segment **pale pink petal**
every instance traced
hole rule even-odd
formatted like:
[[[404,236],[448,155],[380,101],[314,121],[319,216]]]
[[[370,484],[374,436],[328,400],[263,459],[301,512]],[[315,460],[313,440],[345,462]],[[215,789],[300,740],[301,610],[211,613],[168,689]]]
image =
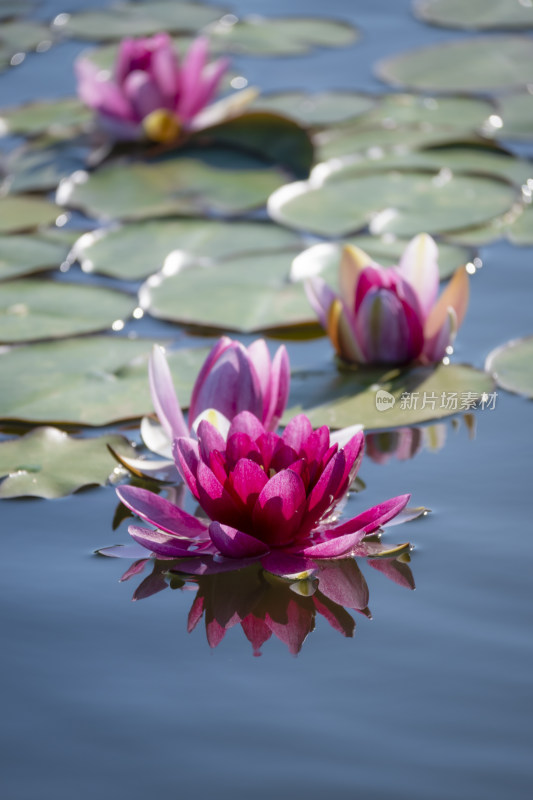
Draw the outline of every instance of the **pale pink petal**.
[[[123,89],[132,106],[137,119],[142,120],[154,111],[166,107],[165,98],[157,86],[155,82],[147,73],[137,70],[130,73],[126,78],[123,84]]]
[[[170,371],[163,348],[155,344],[149,360],[149,384],[153,405],[159,420],[170,440],[181,436],[185,437],[189,434],[174,387]]]
[[[173,454],[177,469],[196,499],[199,497],[197,481],[196,477],[200,459],[199,454],[199,446],[197,442],[187,437],[179,437],[173,441]]]
[[[348,308],[353,312],[354,306],[356,288],[361,272],[368,266],[377,266],[370,256],[357,246],[349,245],[343,247],[339,268],[339,284],[341,297]]]
[[[266,429],[272,431],[276,430],[278,424],[287,404],[290,390],[290,364],[288,354],[284,344],[278,348],[274,357],[270,374],[269,389],[269,396],[268,405],[264,411],[263,421]]]
[[[427,317],[433,306],[437,297],[439,285],[438,254],[438,248],[433,238],[426,233],[422,233],[412,239],[407,246],[401,258],[397,272],[412,286],[415,291],[422,310],[425,317]]]
[[[320,277],[314,276],[304,281],[304,286],[308,300],[319,319],[320,323],[326,331],[328,327],[328,317],[330,308],[334,300],[338,298],[337,293]]]
[[[468,274],[464,266],[458,269],[454,274],[435,305],[425,323],[424,333],[426,340],[432,340],[445,322],[450,306],[454,310],[457,320],[457,327],[459,328],[464,318],[468,304],[469,296],[469,281]]]
[[[435,363],[441,361],[447,353],[447,348],[452,345],[457,331],[457,318],[453,308],[449,306],[447,316],[442,326],[435,334],[432,338],[426,338],[424,345],[424,349],[421,355],[421,361],[429,363]]]

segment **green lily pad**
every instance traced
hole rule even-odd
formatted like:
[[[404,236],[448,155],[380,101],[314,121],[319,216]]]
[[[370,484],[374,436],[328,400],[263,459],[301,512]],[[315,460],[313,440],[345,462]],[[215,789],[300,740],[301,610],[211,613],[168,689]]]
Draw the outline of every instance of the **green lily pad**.
[[[129,339],[113,336],[94,336],[55,342],[40,343],[10,349],[0,354],[0,371],[3,377],[3,384],[0,396],[0,420],[100,426],[124,420],[136,419],[152,412],[153,408],[148,385],[148,356],[156,340]],[[207,353],[206,347],[171,352],[168,359],[180,401],[185,408],[188,404],[193,384]]]
[[[172,275],[155,275],[144,284],[139,294],[140,303],[152,316],[174,322],[190,325],[249,333],[258,331],[282,329],[315,323],[315,317],[310,307],[301,284],[290,282],[288,278],[293,254],[287,252],[236,257],[227,262],[203,267],[198,265],[185,268]]]
[[[350,177],[361,171],[374,170],[390,170],[394,169],[405,170],[419,169],[436,171],[447,170],[455,174],[477,174],[504,179],[520,187],[533,177],[533,165],[531,161],[518,158],[502,150],[490,147],[468,147],[456,145],[452,146],[427,148],[423,150],[396,154],[391,153],[370,159],[347,161],[346,166],[336,170],[335,175],[339,177],[345,174]]]
[[[328,236],[343,236],[369,226],[372,234],[390,233],[408,238],[423,230],[430,233],[440,233],[477,225],[508,211],[518,200],[517,191],[506,182],[488,177],[454,174],[450,172],[394,171],[363,172],[356,169],[352,176],[348,169],[326,172],[318,165],[309,181],[286,185],[269,197],[268,212],[274,220],[290,227]]]
[[[2,20],[21,16],[28,13],[34,9],[36,4],[33,0],[0,0],[0,19]]]
[[[511,341],[493,350],[486,359],[485,370],[492,375],[498,386],[512,393],[523,395],[533,400],[533,337],[529,337]]]
[[[404,239],[395,239],[391,241],[378,237],[364,236],[350,238],[341,243],[330,243],[326,245],[319,245],[309,248],[299,255],[293,265],[291,275],[294,280],[300,280],[315,274],[319,274],[331,285],[338,289],[338,275],[342,246],[347,243],[357,246],[369,255],[373,260],[386,267],[397,265],[409,241]],[[440,280],[447,279],[461,266],[472,260],[474,254],[471,249],[445,243],[439,242],[438,247],[439,256],[438,261]]]
[[[250,107],[290,116],[305,125],[314,126],[323,126],[346,121],[362,114],[375,106],[378,100],[369,95],[357,92],[343,91],[331,91],[313,94],[299,91],[286,91],[259,96]]]
[[[47,27],[34,21],[24,20],[23,21],[3,22],[0,32],[0,48],[11,54],[33,50],[43,42],[50,42],[50,32]]]
[[[83,106],[77,98],[62,98],[53,100],[30,103],[8,109],[3,109],[0,113],[0,135],[13,134],[20,134],[32,136],[46,132],[51,135],[61,136],[86,124],[92,117],[92,111]]]
[[[474,30],[505,29],[516,29],[521,30],[533,27],[533,16],[531,3],[525,0],[463,0],[419,0],[415,4],[414,8],[416,16],[425,22],[443,27]]]
[[[90,174],[82,172],[75,174],[61,183],[57,196],[58,203],[81,209],[98,218],[133,219],[178,215],[192,216],[210,213],[221,215],[233,215],[264,205],[269,194],[284,182],[283,174],[277,169],[261,166],[257,158],[219,149],[209,156],[195,158],[182,156],[146,163],[115,164],[103,167]]]
[[[29,230],[42,225],[48,225],[54,222],[61,211],[57,206],[44,199],[31,197],[12,196],[8,197],[0,197],[0,233],[12,233]]]
[[[465,365],[440,365],[435,368],[412,367],[401,370],[372,369],[347,371],[338,371],[332,363],[316,370],[292,370],[289,406],[282,421],[286,423],[292,416],[303,411],[307,414],[315,427],[325,424],[337,429],[360,423],[368,430],[408,426],[472,410],[472,404],[477,398],[477,406],[481,407],[481,397],[493,391],[493,382],[486,373]],[[376,396],[378,391],[390,393],[392,400],[385,395]]]
[[[168,269],[181,262],[198,259],[209,262],[240,254],[269,250],[273,251],[298,245],[300,238],[286,229],[266,223],[207,220],[173,219],[169,220],[153,220],[124,225],[115,229],[99,230],[83,235],[75,245],[72,256],[79,260],[84,271],[102,273],[119,279],[132,280],[143,279],[161,269],[166,261]]]
[[[51,142],[45,141],[27,145],[13,152],[8,160],[6,165],[8,172],[3,188],[8,190],[12,194],[23,192],[32,192],[56,189],[62,179],[85,167],[89,149],[85,144],[67,141]]]
[[[173,32],[188,31],[195,32],[206,25],[216,20],[225,13],[225,9],[215,6],[209,6],[194,2],[181,2],[177,3],[173,0],[155,0],[146,2],[125,3],[100,11],[86,11],[74,14],[59,15],[54,22],[54,28],[79,39],[100,41],[152,35],[162,31]]]
[[[200,140],[205,139],[210,142],[224,146],[238,147],[256,153],[264,159],[287,168],[298,177],[307,177],[313,162],[313,147],[308,132],[296,122],[287,117],[267,112],[256,111],[243,113],[218,125],[207,128],[196,135],[195,139]]]
[[[514,244],[520,246],[526,246],[533,245],[533,209],[530,203],[522,206],[513,208],[508,214],[494,219],[482,226],[475,227],[452,233],[448,238],[456,244],[463,244],[478,247],[489,244],[500,239],[506,238]]]
[[[377,105],[350,122],[328,128],[314,137],[318,160],[325,160],[355,153],[368,153],[371,158],[378,157],[380,151],[402,152],[408,149],[454,143],[460,140],[482,141],[476,131],[484,129],[495,110],[493,104],[477,98],[457,97],[424,97],[408,94],[385,95]]]
[[[527,37],[509,36],[483,36],[444,43],[407,52],[382,61],[377,65],[377,74],[384,81],[396,86],[404,86],[421,91],[494,92],[533,83],[533,40]]]
[[[52,268],[58,268],[65,260],[69,251],[69,246],[59,241],[51,241],[43,236],[29,235],[12,235],[10,236],[0,236],[0,280],[17,277]]]
[[[49,338],[55,338],[98,331],[111,327],[113,323],[130,317],[136,305],[136,301],[130,296],[113,290],[78,284],[33,279],[5,282],[1,285],[0,302],[0,343],[11,343]]]
[[[533,95],[528,92],[523,92],[504,96],[498,100],[498,113],[503,124],[502,126],[492,131],[492,137],[500,139],[522,140],[529,141],[533,139]]]
[[[0,484],[0,498],[31,496],[50,498],[65,497],[84,486],[105,484],[117,464],[107,449],[108,445],[126,457],[135,457],[135,450],[123,436],[109,434],[102,437],[86,439],[76,439],[55,428],[41,427],[18,439],[0,442],[0,477],[6,476]]]
[[[239,21],[234,17],[229,17],[211,25],[207,31],[214,51],[256,56],[281,56],[305,54],[318,47],[345,47],[356,41],[359,35],[354,27],[346,23],[325,18],[290,17],[276,18],[250,18]]]

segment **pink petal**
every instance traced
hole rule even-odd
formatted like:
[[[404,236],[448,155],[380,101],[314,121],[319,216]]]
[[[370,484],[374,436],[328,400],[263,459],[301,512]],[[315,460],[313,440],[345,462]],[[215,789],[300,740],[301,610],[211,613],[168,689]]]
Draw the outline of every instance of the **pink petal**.
[[[269,550],[268,546],[256,538],[227,525],[222,525],[214,520],[209,527],[209,533],[212,541],[215,546],[222,555],[229,558],[247,558],[259,556],[266,554]]]
[[[320,323],[326,331],[328,327],[328,317],[331,305],[339,297],[334,291],[321,277],[313,276],[308,279],[304,282],[304,286],[308,300],[319,319]]]
[[[198,555],[198,545],[155,530],[145,528],[138,526],[132,525],[127,529],[134,540],[155,554],[158,558],[173,559],[185,557],[188,558]]]
[[[357,313],[356,328],[359,338],[364,344],[365,355],[369,362],[380,363],[403,363],[417,358],[422,350],[424,338],[421,319],[418,310],[398,297],[396,293],[388,289],[372,288],[366,294],[361,303]]]
[[[464,266],[456,271],[436,303],[425,323],[424,335],[427,340],[431,340],[442,327],[448,315],[448,309],[453,307],[457,320],[457,328],[461,325],[465,315],[468,304],[469,296],[469,281],[468,274]]]
[[[315,544],[311,544],[299,546],[297,552],[306,557],[320,559],[331,559],[342,558],[348,556],[365,535],[365,530],[359,530],[354,532],[344,534],[332,539]]]
[[[189,514],[160,496],[142,488],[127,485],[117,487],[116,493],[123,504],[142,519],[154,525],[161,530],[174,536],[197,540],[206,539],[207,526],[196,517]]]
[[[356,246],[346,244],[343,248],[339,268],[339,283],[341,296],[348,309],[353,310],[357,285],[360,275],[365,268],[369,266],[374,266],[379,269],[378,265],[363,250]]]
[[[165,99],[152,78],[146,73],[139,70],[135,70],[128,75],[123,84],[123,89],[133,108],[137,119],[141,120],[154,111],[166,107]]]
[[[253,511],[253,520],[254,526],[262,540],[274,546],[283,546],[291,542],[299,528],[305,508],[306,500],[305,487],[300,477],[294,472],[288,469],[277,473],[266,483],[258,498]]]
[[[342,483],[344,478],[346,463],[344,452],[340,450],[333,457],[327,465],[309,496],[307,503],[307,510],[303,519],[301,529],[307,533],[313,529],[324,515],[334,504],[339,487]]]
[[[240,528],[247,520],[244,505],[238,506],[236,501],[229,493],[208,466],[200,461],[197,473],[198,499],[202,508],[212,520],[218,520],[225,524]]]
[[[265,433],[265,429],[257,415],[245,410],[236,415],[232,420],[228,434],[228,442],[235,433],[243,433],[248,435],[252,440],[256,440]]]
[[[438,250],[436,243],[428,234],[422,233],[412,239],[407,246],[401,258],[397,271],[412,287],[415,291],[423,313],[426,318],[433,306],[437,297],[439,285]]]
[[[174,440],[173,447],[173,455],[178,471],[196,499],[199,498],[198,488],[196,476],[200,459],[199,456],[199,446],[197,442],[188,437],[180,437]]]
[[[180,87],[180,73],[177,55],[172,46],[171,40],[169,40],[168,46],[160,46],[153,52],[151,63],[151,73],[160,91],[166,98],[169,108],[174,109],[175,100],[178,95]]]
[[[401,512],[407,504],[410,498],[410,494],[406,494],[388,500],[363,512],[357,516],[334,528],[326,533],[335,537],[362,531],[366,534],[374,531]]]
[[[250,361],[256,373],[262,396],[265,398],[268,392],[271,368],[271,360],[268,348],[264,339],[256,339],[247,349],[247,353]]]
[[[206,420],[202,420],[199,425],[197,432],[201,459],[209,464],[209,457],[212,451],[224,452],[226,447],[226,443],[223,437],[217,429],[210,423]]]
[[[232,487],[242,501],[248,508],[251,513],[260,493],[268,481],[268,478],[264,470],[258,464],[251,460],[246,458],[242,458],[238,462],[231,476]]]
[[[189,434],[175,391],[169,367],[162,347],[155,345],[152,351],[149,361],[149,384],[153,405],[159,420],[170,440],[181,436],[186,438]]]
[[[435,363],[442,360],[447,352],[447,348],[453,343],[457,330],[457,318],[454,309],[449,306],[447,316],[441,328],[437,330],[432,338],[426,338],[424,345],[424,349],[421,355],[421,361],[428,363]]]
[[[276,430],[280,419],[287,405],[290,387],[290,364],[288,354],[284,344],[278,348],[274,357],[270,374],[269,389],[269,401],[267,406],[264,411],[263,422],[267,430]]]
[[[298,454],[303,451],[308,438],[310,437],[313,431],[310,421],[305,414],[300,414],[292,418],[283,432],[282,437],[283,442],[294,450]]]
[[[239,460],[243,458],[248,458],[261,464],[262,460],[259,448],[255,441],[247,433],[234,433],[228,437],[226,448],[226,456],[228,468],[233,469]]]

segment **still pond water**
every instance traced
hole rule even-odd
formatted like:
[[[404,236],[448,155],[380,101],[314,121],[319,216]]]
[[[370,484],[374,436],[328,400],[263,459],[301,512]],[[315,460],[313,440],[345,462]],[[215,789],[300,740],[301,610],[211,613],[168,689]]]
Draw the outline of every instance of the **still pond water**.
[[[201,624],[190,634],[186,632],[192,592],[167,590],[141,602],[130,602],[134,581],[118,584],[126,562],[93,556],[95,548],[127,541],[126,525],[111,531],[116,502],[112,489],[89,490],[63,500],[2,501],[2,518],[2,797],[12,800],[172,797],[216,798],[318,797],[409,800],[524,800],[531,797],[533,712],[532,566],[533,542],[530,510],[532,463],[532,409],[527,400],[499,391],[495,409],[476,413],[475,438],[464,424],[444,423],[445,441],[438,453],[424,449],[409,461],[365,462],[360,473],[368,488],[350,501],[349,512],[410,490],[415,504],[432,508],[431,515],[389,533],[388,541],[410,540],[415,546],[410,562],[417,588],[412,592],[362,564],[369,586],[372,621],[359,614],[354,638],[343,638],[321,617],[296,658],[275,638],[268,640],[257,659],[238,625],[211,651]],[[268,2],[233,2],[236,13],[325,14],[351,20],[361,28],[363,40],[354,47],[290,59],[236,59],[237,68],[264,89],[345,87],[374,91],[385,90],[371,74],[371,64],[383,55],[461,35],[424,26],[413,19],[406,0],[330,0],[325,7],[311,0]],[[489,350],[506,340],[531,333],[532,250],[497,244],[481,250],[484,266],[474,277],[471,304],[454,359],[481,367]],[[44,95],[73,93],[69,63],[83,45],[66,43],[0,77],[3,106]],[[329,355],[329,341],[288,345],[292,360],[301,363]],[[41,4],[44,17],[79,7],[66,1]],[[143,335],[158,335],[166,327],[144,320]]]

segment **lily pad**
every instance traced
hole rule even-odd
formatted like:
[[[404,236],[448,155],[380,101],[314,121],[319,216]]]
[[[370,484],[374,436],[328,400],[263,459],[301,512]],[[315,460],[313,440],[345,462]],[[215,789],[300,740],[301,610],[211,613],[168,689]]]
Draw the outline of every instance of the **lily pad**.
[[[31,136],[43,133],[59,136],[63,135],[86,124],[92,117],[92,112],[84,106],[75,98],[63,98],[46,101],[42,101],[2,110],[0,114],[0,135],[13,134],[20,134]]]
[[[286,229],[266,223],[207,220],[172,219],[168,220],[153,220],[124,225],[115,229],[99,230],[83,235],[74,246],[72,257],[78,259],[84,272],[95,272],[126,280],[143,279],[160,270],[165,263],[167,270],[190,260],[215,261],[239,254],[269,250],[273,251],[297,245],[300,241],[299,237]]]
[[[394,171],[363,172],[356,169],[352,176],[348,169],[337,172],[324,170],[320,164],[313,172],[309,181],[285,185],[269,198],[268,209],[270,216],[279,223],[325,236],[343,236],[369,226],[372,234],[390,233],[408,238],[423,230],[432,233],[440,233],[477,225],[508,211],[518,200],[518,192],[506,182],[488,177],[454,174],[450,172]]]
[[[419,0],[415,4],[414,8],[416,16],[425,22],[443,27],[474,30],[505,29],[503,30],[516,29],[521,30],[533,27],[533,16],[531,3],[527,0],[461,0]]]
[[[60,208],[44,199],[31,197],[16,196],[0,197],[0,233],[12,233],[34,229],[39,226],[52,224],[61,212]]]
[[[486,371],[491,374],[498,386],[512,393],[523,395],[533,400],[533,337],[529,337],[511,341],[504,345],[497,348],[491,352],[487,358],[485,366]]]
[[[211,25],[207,31],[214,51],[254,56],[284,56],[305,54],[318,47],[346,47],[358,39],[358,33],[354,27],[346,23],[325,18],[290,17],[276,18],[251,17],[240,21],[232,16],[223,18],[217,23]]]
[[[25,20],[21,21],[2,22],[2,27],[0,31],[0,53],[8,53],[12,55],[20,52],[24,53],[34,49],[40,44],[45,41],[50,41],[50,32],[47,27],[34,21]]]
[[[533,177],[533,164],[529,160],[517,158],[505,151],[490,147],[468,147],[455,145],[444,147],[433,147],[422,150],[395,154],[391,153],[370,159],[346,160],[346,165],[335,170],[335,175],[339,177],[343,174],[354,176],[357,172],[370,170],[390,170],[395,169],[404,170],[419,169],[439,171],[447,170],[455,174],[475,174],[501,178],[515,184],[520,187]]]
[[[238,147],[255,153],[265,160],[289,169],[298,177],[307,177],[313,162],[313,146],[308,133],[299,123],[287,117],[267,112],[256,111],[242,113],[237,117],[208,128],[198,133],[194,139],[203,140],[224,146]]]
[[[292,117],[304,125],[315,126],[323,126],[346,121],[362,114],[375,106],[377,102],[376,98],[362,93],[346,91],[331,91],[313,94],[299,91],[286,91],[261,95],[252,103],[252,108],[271,111]]]
[[[103,167],[94,173],[79,172],[61,182],[57,195],[58,203],[81,209],[98,218],[134,219],[178,215],[190,216],[211,214],[222,215],[233,215],[264,205],[269,194],[285,181],[281,171],[260,165],[259,161],[249,156],[217,149],[210,158],[175,157],[147,163],[115,164]]]
[[[448,238],[456,244],[461,244],[478,247],[489,244],[505,237],[514,244],[520,246],[533,245],[533,207],[529,204],[514,208],[509,212],[501,217],[496,218],[481,226],[469,228],[451,234]]]
[[[0,395],[0,420],[55,423],[96,426],[107,425],[119,421],[139,418],[153,412],[148,383],[148,356],[156,340],[129,339],[113,336],[94,336],[55,342],[40,343],[10,349],[0,354],[0,371],[3,377],[3,386]],[[171,352],[168,359],[180,401],[185,408],[188,404],[193,384],[207,353],[206,347]]]
[[[54,24],[55,28],[71,36],[81,39],[99,41],[118,39],[125,37],[149,36],[163,31],[174,32],[187,31],[194,32],[217,19],[226,12],[224,8],[205,5],[194,2],[181,2],[177,3],[173,0],[150,0],[146,2],[125,3],[100,11],[86,11],[74,14],[59,15]]]
[[[342,247],[347,243],[357,246],[365,252],[375,261],[384,266],[390,266],[397,265],[409,241],[404,239],[395,239],[391,241],[378,237],[364,236],[350,238],[341,243],[331,243],[315,245],[302,252],[294,261],[291,270],[292,280],[302,280],[313,275],[319,274],[331,285],[338,289],[338,276]],[[438,247],[439,256],[438,260],[440,280],[448,278],[461,266],[472,260],[474,254],[471,249],[439,242]]]
[[[404,86],[421,91],[466,92],[496,92],[533,83],[533,39],[508,35],[504,36],[482,36],[434,45],[400,54],[380,62],[377,67],[377,74],[384,81],[396,86]]]
[[[374,369],[346,371],[338,371],[332,363],[316,370],[293,370],[291,380],[291,391],[288,408],[282,421],[286,423],[292,416],[303,411],[309,416],[313,426],[328,425],[333,428],[342,428],[358,423],[370,430],[408,426],[472,410],[474,400],[479,404],[483,394],[493,391],[493,380],[485,373],[465,365],[440,365],[435,368],[412,367],[401,370]],[[388,402],[380,404],[377,395],[378,391],[389,393],[391,398],[381,395]]]
[[[140,303],[152,316],[178,323],[245,333],[288,328],[316,323],[301,283],[291,283],[288,278],[292,257],[292,253],[272,253],[241,257],[236,257],[227,262],[205,267],[191,266],[168,276],[162,274],[153,276],[143,286],[139,294]]]
[[[34,9],[36,4],[33,0],[0,0],[0,19],[2,20],[21,16],[28,13]]]
[[[0,484],[0,498],[31,496],[47,498],[63,497],[74,492],[84,486],[105,484],[117,464],[107,449],[108,445],[127,458],[135,455],[135,450],[123,436],[108,434],[102,437],[86,439],[76,439],[55,428],[42,427],[30,432],[21,438],[0,442],[0,477],[6,476]]]
[[[115,321],[130,317],[137,303],[132,297],[114,290],[78,284],[33,279],[27,280],[5,282],[1,285],[0,302],[0,343],[10,343],[60,337],[97,331],[110,328]]]
[[[533,95],[528,92],[521,92],[521,93],[506,95],[499,99],[498,106],[498,113],[503,123],[501,127],[495,129],[492,133],[493,138],[531,141],[533,138]]]
[[[10,236],[0,236],[0,279],[17,277],[52,268],[56,268],[65,261],[69,250],[68,245],[57,241],[51,241],[43,236],[31,235],[12,235]]]
[[[70,141],[55,141],[51,143],[46,141],[27,145],[13,152],[7,162],[6,166],[8,173],[2,188],[12,193],[43,191],[56,189],[62,179],[85,167],[89,149],[87,145]]]

